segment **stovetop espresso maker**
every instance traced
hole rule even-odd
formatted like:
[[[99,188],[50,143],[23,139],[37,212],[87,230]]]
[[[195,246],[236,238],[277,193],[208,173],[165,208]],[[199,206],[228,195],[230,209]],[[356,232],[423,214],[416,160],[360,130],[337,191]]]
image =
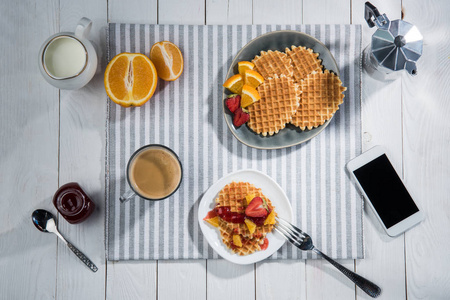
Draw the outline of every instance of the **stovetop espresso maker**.
[[[417,69],[416,62],[422,56],[423,41],[423,37],[416,26],[408,22],[401,20],[390,21],[385,14],[380,14],[375,6],[369,2],[365,2],[365,18],[370,28],[376,26],[377,30],[372,36],[371,43],[364,51],[363,61],[364,67],[368,73],[378,79],[387,80],[393,80],[399,77],[403,70],[413,76],[417,75]]]

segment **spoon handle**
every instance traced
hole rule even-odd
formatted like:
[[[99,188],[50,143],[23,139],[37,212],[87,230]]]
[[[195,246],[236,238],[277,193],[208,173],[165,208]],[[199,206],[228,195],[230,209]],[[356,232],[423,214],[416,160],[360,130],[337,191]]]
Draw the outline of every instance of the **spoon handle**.
[[[91,271],[96,272],[98,269],[96,265],[85,255],[73,245],[69,242],[67,242],[67,245],[75,254]]]

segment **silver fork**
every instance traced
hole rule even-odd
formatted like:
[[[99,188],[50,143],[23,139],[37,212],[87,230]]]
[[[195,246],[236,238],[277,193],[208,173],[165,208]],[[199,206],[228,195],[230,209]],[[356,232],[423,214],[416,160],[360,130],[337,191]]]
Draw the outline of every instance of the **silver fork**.
[[[381,288],[372,282],[353,272],[349,270],[329,257],[323,253],[313,245],[313,242],[310,236],[295,226],[283,219],[276,217],[277,222],[274,228],[291,243],[298,248],[305,251],[307,250],[311,250],[320,255],[324,258],[339,270],[351,280],[359,287],[370,296],[374,298],[378,297],[381,293]]]

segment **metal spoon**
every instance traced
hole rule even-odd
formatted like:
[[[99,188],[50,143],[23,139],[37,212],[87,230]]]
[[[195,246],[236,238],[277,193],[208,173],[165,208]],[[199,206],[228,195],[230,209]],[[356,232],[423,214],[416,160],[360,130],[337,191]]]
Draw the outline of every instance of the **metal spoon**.
[[[96,272],[98,269],[94,263],[86,256],[79,250],[62,236],[57,229],[55,220],[52,214],[48,211],[41,209],[37,209],[32,214],[32,220],[37,229],[43,232],[51,232],[57,235],[75,254],[80,260],[94,272]]]

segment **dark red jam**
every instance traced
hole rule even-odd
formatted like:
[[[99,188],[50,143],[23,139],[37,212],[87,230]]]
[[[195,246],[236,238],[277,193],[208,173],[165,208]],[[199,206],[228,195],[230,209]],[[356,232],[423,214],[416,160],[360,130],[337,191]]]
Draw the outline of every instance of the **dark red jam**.
[[[243,213],[233,212],[230,211],[230,207],[222,206],[221,207],[217,207],[214,209],[215,211],[219,217],[227,222],[236,223],[240,224],[246,222],[243,220],[247,219],[251,220],[253,222],[258,226],[263,226],[267,216],[263,217],[253,217],[247,216]],[[270,214],[270,211],[267,213]]]
[[[236,212],[232,212],[230,211],[230,207],[226,207],[225,206],[221,207],[216,207],[215,210],[219,217],[227,222],[236,223],[244,223],[245,218],[245,214]]]
[[[78,183],[72,182],[73,183],[68,183],[60,187],[56,192],[53,198],[53,203],[58,211],[69,223],[73,224],[77,224],[82,222],[88,218],[91,215],[95,208],[95,204],[83,190]]]

